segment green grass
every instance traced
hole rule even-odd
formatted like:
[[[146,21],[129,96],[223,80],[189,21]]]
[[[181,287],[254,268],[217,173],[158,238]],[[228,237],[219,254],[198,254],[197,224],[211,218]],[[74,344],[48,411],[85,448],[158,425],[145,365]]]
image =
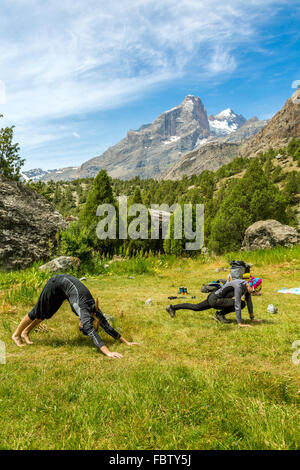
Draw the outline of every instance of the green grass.
[[[267,261],[277,258],[277,254],[269,252],[268,259],[258,253],[243,253],[239,258],[254,263],[252,274],[262,276],[264,281],[263,295],[253,299],[256,316],[264,321],[251,329],[238,329],[232,313],[229,325],[217,324],[213,319],[213,311],[200,312],[182,311],[172,320],[164,310],[170,295],[176,295],[179,285],[187,286],[197,303],[206,297],[200,291],[202,283],[217,278],[216,268],[228,265],[224,258],[211,259],[205,264],[199,260],[164,257],[115,263],[98,274],[87,275],[87,285],[94,294],[100,297],[102,310],[114,317],[114,325],[126,338],[141,342],[139,347],[129,348],[100,333],[108,347],[124,354],[122,361],[109,359],[98,353],[89,339],[79,334],[76,318],[66,303],[51,320],[44,322],[45,328],[32,334],[34,345],[18,349],[9,339],[22,316],[32,308],[48,275],[39,272],[37,267],[25,272],[0,274],[0,339],[6,342],[8,363],[0,366],[0,449],[299,449],[299,367],[292,363],[292,343],[299,338],[299,296],[276,293],[278,288],[300,286],[299,251],[295,249],[291,259],[272,263]],[[269,302],[278,306],[278,315],[271,315],[266,312]],[[145,306],[145,300],[152,297],[153,306]],[[13,297],[14,285],[17,294]]]
[[[277,246],[279,247],[268,250],[255,250],[251,252],[234,252],[226,254],[224,258],[228,261],[236,259],[242,259],[247,262],[251,262],[258,266],[287,263],[293,262],[298,264],[298,268],[300,269],[300,245],[296,245],[290,248]]]

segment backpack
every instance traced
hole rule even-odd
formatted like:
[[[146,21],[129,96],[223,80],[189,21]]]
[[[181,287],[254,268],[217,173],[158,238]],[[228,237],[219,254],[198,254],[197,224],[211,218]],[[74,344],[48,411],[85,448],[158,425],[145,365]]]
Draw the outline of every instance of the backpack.
[[[248,264],[241,260],[232,260],[234,261],[230,261],[231,269],[231,278],[232,280],[237,279],[243,279],[243,275],[249,273],[250,273],[251,264]]]
[[[222,279],[221,280],[213,281],[209,283],[205,284],[202,285],[201,290],[202,293],[211,293],[216,291],[224,285],[227,281],[228,280]]]

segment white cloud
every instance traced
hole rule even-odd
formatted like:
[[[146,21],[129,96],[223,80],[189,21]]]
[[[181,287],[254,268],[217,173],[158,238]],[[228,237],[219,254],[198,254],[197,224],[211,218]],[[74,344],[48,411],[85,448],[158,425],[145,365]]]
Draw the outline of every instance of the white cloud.
[[[0,80],[0,104],[5,104],[6,102],[6,95],[5,84],[4,82]]]
[[[36,0],[2,0],[2,10],[7,12],[0,19],[0,79],[6,86],[6,100],[0,110],[5,116],[5,122],[21,127],[20,135],[24,135],[25,128],[29,133],[25,141],[33,140],[37,145],[60,137],[63,131],[51,134],[46,130],[35,136],[29,129],[42,129],[47,122],[88,112],[115,108],[129,101],[137,99],[154,86],[158,86],[170,80],[194,73],[201,79],[213,79],[234,71],[238,64],[235,54],[237,49],[252,42],[257,44],[257,27],[276,12],[276,8],[288,3],[287,1],[265,0],[233,0],[226,2],[222,0],[182,0],[178,2],[171,0],[112,0],[108,3],[103,0],[53,0],[47,3]]]
[[[80,136],[77,132],[73,132],[72,135],[76,138],[80,138]]]

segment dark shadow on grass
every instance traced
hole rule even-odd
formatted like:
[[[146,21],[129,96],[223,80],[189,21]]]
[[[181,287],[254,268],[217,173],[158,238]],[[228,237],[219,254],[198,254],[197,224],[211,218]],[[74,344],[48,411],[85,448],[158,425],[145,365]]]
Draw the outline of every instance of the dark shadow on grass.
[[[89,338],[85,338],[75,337],[74,338],[66,340],[62,338],[46,338],[42,340],[33,342],[36,344],[53,347],[73,346],[76,347],[89,347],[93,346],[94,348],[94,344]],[[105,338],[105,344],[109,346],[110,346],[115,343],[115,341],[107,340]]]
[[[261,320],[259,323],[253,323],[249,320],[247,318],[244,322],[247,324],[254,325],[252,326],[257,326],[265,324],[275,324],[276,322],[272,320],[262,319]],[[237,324],[237,322],[235,318],[228,318],[228,315],[226,315],[226,319],[228,322],[227,324],[219,322],[214,319],[214,316],[211,317],[215,322],[216,323],[224,325]]]
[[[254,323],[255,325],[264,324],[275,324],[276,322],[272,320],[260,319],[262,320],[258,323]]]

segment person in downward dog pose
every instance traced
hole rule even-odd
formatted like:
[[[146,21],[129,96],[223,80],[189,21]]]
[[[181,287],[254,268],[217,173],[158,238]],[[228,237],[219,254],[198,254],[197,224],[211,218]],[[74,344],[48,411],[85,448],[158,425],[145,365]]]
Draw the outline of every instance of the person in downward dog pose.
[[[72,275],[62,274],[53,277],[47,282],[34,308],[22,320],[12,337],[18,347],[24,346],[23,340],[27,344],[32,344],[29,335],[30,331],[45,319],[51,318],[58,310],[65,300],[69,302],[72,310],[79,318],[79,328],[82,333],[90,337],[95,345],[101,350],[104,355],[115,358],[122,358],[121,354],[109,351],[100,337],[97,333],[99,325],[112,337],[119,340],[129,346],[135,345],[139,343],[129,342],[116,331],[112,327],[102,313],[89,290],[84,284]]]
[[[175,316],[177,310],[185,309],[197,311],[202,311],[213,308],[218,310],[214,317],[218,321],[224,323],[230,322],[224,317],[229,313],[235,311],[237,322],[240,327],[251,327],[251,325],[242,323],[241,311],[245,306],[247,304],[248,311],[252,322],[259,322],[261,321],[254,318],[251,295],[261,295],[262,279],[251,277],[249,281],[238,279],[227,282],[215,292],[209,294],[206,300],[197,304],[192,304],[186,303],[166,306],[166,309],[172,318]],[[245,300],[241,300],[244,295]]]

